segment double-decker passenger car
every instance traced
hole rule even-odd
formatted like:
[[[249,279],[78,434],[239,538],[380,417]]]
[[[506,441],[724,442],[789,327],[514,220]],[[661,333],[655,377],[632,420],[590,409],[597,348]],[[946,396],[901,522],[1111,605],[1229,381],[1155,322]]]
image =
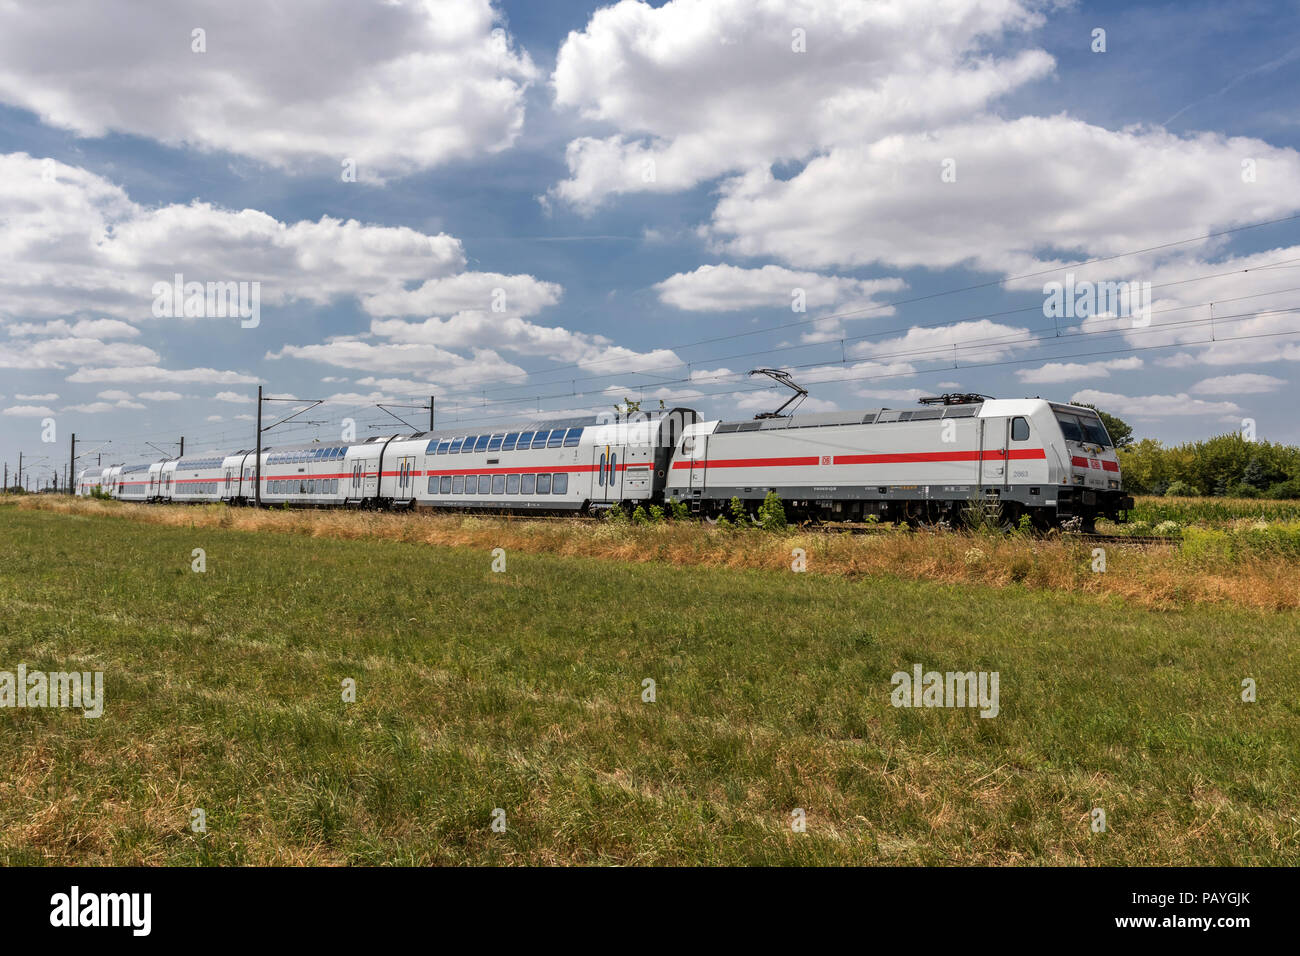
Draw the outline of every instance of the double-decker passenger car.
[[[409,461],[417,469],[414,493],[415,504],[426,507],[564,511],[603,510],[618,504],[632,505],[661,500],[667,478],[668,460],[678,435],[698,418],[694,410],[680,408],[633,415],[620,421],[605,415],[541,421],[488,432],[472,429],[449,429],[427,434],[395,446],[394,461]],[[401,500],[403,471],[400,464],[392,476],[385,470],[385,489],[394,500]]]

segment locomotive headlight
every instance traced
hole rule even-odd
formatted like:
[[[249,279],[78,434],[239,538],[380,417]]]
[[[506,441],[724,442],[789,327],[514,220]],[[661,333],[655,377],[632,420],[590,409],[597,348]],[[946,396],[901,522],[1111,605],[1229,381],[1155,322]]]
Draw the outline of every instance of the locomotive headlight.
[[[1119,481],[1115,479],[1108,479],[1108,487],[1112,489],[1118,489],[1120,485]]]
[[[1074,475],[1074,484],[1083,484],[1085,481],[1085,477],[1081,475]]]

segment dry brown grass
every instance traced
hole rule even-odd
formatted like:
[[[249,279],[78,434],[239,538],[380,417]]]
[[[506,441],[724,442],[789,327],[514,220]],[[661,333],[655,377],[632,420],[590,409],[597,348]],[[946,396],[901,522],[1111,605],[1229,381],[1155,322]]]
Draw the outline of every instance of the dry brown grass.
[[[806,551],[808,573],[848,576],[891,574],[902,578],[999,587],[1015,586],[1113,596],[1135,605],[1169,610],[1190,604],[1223,602],[1269,610],[1300,609],[1300,563],[1275,557],[1240,557],[1219,567],[1184,554],[1177,546],[1105,545],[1107,572],[1092,571],[1093,543],[1060,539],[958,532],[887,532],[869,535],[802,532],[775,534],[755,530],[735,531],[683,522],[638,527],[617,523],[574,522],[425,513],[381,513],[334,510],[255,510],[223,506],[143,505],[88,499],[30,497],[17,500],[16,507],[84,516],[109,516],[175,527],[208,527],[345,539],[379,538],[432,546],[517,550],[524,552],[708,567],[789,570],[796,547]]]

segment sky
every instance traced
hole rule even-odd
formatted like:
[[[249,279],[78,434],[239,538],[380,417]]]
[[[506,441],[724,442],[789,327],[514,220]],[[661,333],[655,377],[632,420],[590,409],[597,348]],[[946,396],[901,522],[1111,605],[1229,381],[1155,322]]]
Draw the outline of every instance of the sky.
[[[1300,444],[1300,6],[1295,2],[1116,4],[1022,0],[672,0],[667,3],[485,0],[33,2],[0,5],[0,453],[12,477],[20,451],[40,483],[63,471],[76,433],[80,467],[170,456],[253,447],[257,394],[324,402],[262,436],[264,445],[391,433],[427,427],[431,394],[439,427],[475,430],[634,402],[696,408],[705,418],[742,419],[779,406],[789,394],[751,369],[783,367],[810,392],[801,411],[912,406],[919,396],[955,391],[1092,403],[1131,422],[1138,436],[1174,443],[1249,428],[1259,438]],[[267,425],[306,406],[286,401],[264,405]]]

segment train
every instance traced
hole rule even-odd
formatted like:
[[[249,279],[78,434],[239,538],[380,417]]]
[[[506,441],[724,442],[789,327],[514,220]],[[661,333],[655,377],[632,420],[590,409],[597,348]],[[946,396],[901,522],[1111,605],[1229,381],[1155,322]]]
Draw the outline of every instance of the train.
[[[465,426],[347,441],[284,445],[240,450],[88,469],[77,475],[76,495],[98,494],[135,502],[223,502],[233,505],[415,509],[509,513],[597,514],[660,504],[709,519],[733,510],[733,498],[752,513],[774,491],[791,519],[813,521],[891,521],[912,525],[958,521],[975,509],[1002,524],[1029,522],[1036,528],[1071,527],[1091,531],[1100,516],[1122,523],[1134,502],[1124,491],[1117,452],[1097,412],[1090,408],[1040,399],[997,399],[979,395],[948,394],[920,400],[920,407],[708,420],[689,408],[538,420],[489,430]]]

